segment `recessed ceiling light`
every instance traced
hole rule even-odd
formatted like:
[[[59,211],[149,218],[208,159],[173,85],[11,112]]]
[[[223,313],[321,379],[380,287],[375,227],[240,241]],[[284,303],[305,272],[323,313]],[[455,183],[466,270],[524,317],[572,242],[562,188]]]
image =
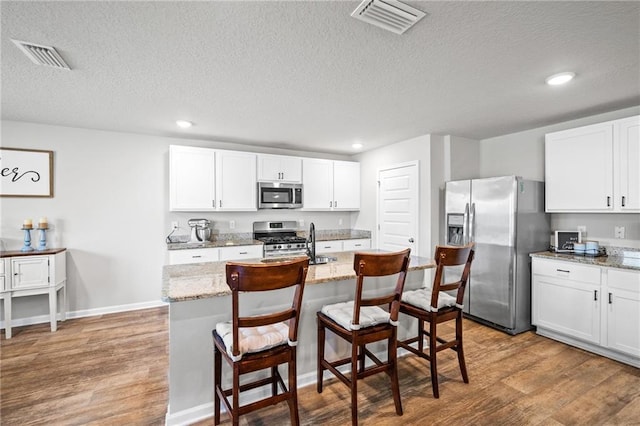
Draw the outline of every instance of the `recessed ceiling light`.
[[[575,73],[571,72],[564,72],[562,73],[556,74],[549,77],[545,80],[548,85],[561,85],[566,83],[573,79],[575,77]]]
[[[185,129],[190,127],[194,124],[192,122],[184,120],[177,120],[176,123],[177,126]]]
[[[364,146],[363,145],[362,143],[353,143],[352,146],[352,148],[356,149],[360,149]]]

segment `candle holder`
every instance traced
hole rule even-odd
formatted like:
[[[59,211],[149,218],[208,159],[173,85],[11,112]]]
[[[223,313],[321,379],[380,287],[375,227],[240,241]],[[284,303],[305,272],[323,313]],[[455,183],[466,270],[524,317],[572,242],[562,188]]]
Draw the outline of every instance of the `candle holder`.
[[[23,252],[27,252],[34,251],[34,249],[31,245],[31,233],[32,227],[24,227],[24,226],[20,229],[24,230],[24,245],[22,249],[20,250]]]
[[[40,231],[40,235],[39,242],[37,250],[40,251],[46,250],[46,231],[48,228],[48,226],[44,227],[40,226],[37,229]]]

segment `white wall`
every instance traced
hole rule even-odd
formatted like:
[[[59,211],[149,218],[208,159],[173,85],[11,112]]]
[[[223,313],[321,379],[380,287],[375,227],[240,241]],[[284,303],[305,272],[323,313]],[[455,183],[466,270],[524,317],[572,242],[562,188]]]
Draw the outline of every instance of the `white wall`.
[[[179,220],[185,228],[188,217],[208,217],[224,233],[230,219],[236,220],[236,232],[250,232],[253,220],[285,219],[315,221],[318,229],[351,228],[351,213],[302,213],[298,211],[266,211],[235,213],[168,213],[168,145],[177,144],[284,154],[285,151],[244,145],[158,137],[7,121],[3,121],[1,131],[3,147],[54,150],[54,198],[1,198],[0,215],[1,250],[16,250],[23,246],[23,235],[20,229],[23,219],[47,216],[52,229],[48,233],[48,247],[67,247],[68,301],[69,311],[78,315],[89,314],[121,307],[149,306],[160,302],[162,264],[165,258],[165,240],[172,220]],[[13,318],[17,320],[47,314],[48,308],[45,296],[14,299]],[[304,156],[349,160],[345,157],[304,152]],[[298,152],[290,151],[291,155],[303,155]]]
[[[358,229],[372,230],[372,241],[375,245],[377,241],[377,185],[378,171],[384,167],[419,160],[419,185],[420,203],[419,212],[420,216],[419,233],[419,256],[431,256],[432,249],[431,244],[431,185],[430,172],[431,168],[430,147],[431,135],[425,135],[416,138],[396,143],[360,154],[356,158],[361,164],[361,211],[353,214],[354,218],[353,226]]]
[[[480,142],[480,177],[486,177],[506,175],[518,175],[528,179],[544,181],[544,137],[546,133],[632,116],[640,114],[640,107],[633,107],[597,115],[493,138],[485,139]],[[587,226],[587,238],[605,241],[610,241],[610,245],[627,246],[636,247],[640,239],[640,214],[596,214],[574,213],[572,214],[551,214],[551,229],[572,230],[579,226]],[[622,240],[614,240],[614,226],[626,226],[626,238]]]

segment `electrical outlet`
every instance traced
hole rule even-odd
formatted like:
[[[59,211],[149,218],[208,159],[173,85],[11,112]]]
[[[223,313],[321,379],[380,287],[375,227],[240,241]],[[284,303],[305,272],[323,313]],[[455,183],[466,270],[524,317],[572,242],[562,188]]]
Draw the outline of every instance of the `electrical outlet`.
[[[229,228],[231,229],[235,229],[235,220],[230,220],[229,223]]]
[[[625,227],[623,226],[615,226],[615,238],[620,239],[624,239],[625,237]]]
[[[299,219],[298,224],[299,224],[299,228],[303,228],[305,227],[305,223],[304,219]]]
[[[174,230],[178,228],[179,228],[179,222],[177,221],[172,221],[171,224],[172,230]]]
[[[339,218],[338,224],[339,226],[343,225],[343,219],[341,218]]]

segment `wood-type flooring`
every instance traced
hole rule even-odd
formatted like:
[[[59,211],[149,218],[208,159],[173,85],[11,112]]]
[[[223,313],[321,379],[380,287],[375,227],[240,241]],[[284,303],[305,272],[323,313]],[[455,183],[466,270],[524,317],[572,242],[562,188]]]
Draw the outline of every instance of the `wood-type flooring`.
[[[363,425],[640,425],[640,370],[536,335],[532,332],[510,336],[465,319],[465,347],[470,384],[462,383],[454,351],[439,353],[440,399],[434,399],[431,391],[428,363],[413,356],[400,357],[400,383],[404,415],[396,416],[387,375],[376,375],[359,382],[359,421]],[[57,332],[51,334],[48,324],[14,328],[14,338],[0,341],[0,425],[163,425],[167,406],[168,330],[167,308],[151,309],[69,320],[60,324]],[[350,425],[349,393],[346,386],[334,379],[325,382],[324,392],[318,395],[313,385],[299,389],[300,420],[303,425]],[[290,417],[285,403],[244,416],[240,422],[246,425],[288,425]],[[197,426],[214,425],[211,418],[198,422]],[[230,424],[228,418],[223,415],[223,424]]]

